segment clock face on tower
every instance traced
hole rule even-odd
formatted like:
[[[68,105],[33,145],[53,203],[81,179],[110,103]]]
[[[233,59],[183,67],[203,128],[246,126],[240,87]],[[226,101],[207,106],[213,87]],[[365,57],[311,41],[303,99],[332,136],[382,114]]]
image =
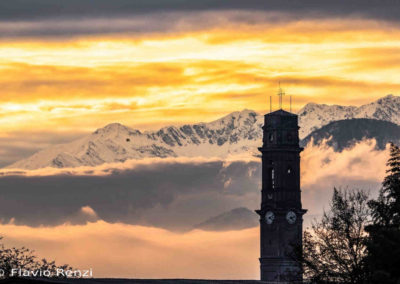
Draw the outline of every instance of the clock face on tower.
[[[273,212],[269,211],[268,211],[265,216],[266,218],[267,225],[268,224],[272,224],[274,220],[275,217]]]
[[[286,218],[289,224],[294,224],[296,221],[297,216],[296,215],[293,211],[289,211],[286,215]]]

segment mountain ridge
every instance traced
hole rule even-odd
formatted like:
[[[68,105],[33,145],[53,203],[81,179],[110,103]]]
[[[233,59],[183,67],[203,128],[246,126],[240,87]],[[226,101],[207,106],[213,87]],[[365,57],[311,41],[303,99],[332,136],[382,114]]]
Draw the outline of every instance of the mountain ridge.
[[[300,145],[304,147],[311,142],[315,145],[319,145],[325,141],[328,146],[333,147],[334,150],[339,152],[347,148],[354,146],[354,144],[365,139],[373,139],[377,142],[375,148],[379,150],[385,149],[386,145],[391,142],[397,144],[400,142],[400,125],[390,122],[381,120],[361,118],[352,118],[352,119],[333,121],[314,131],[301,141]]]
[[[254,111],[246,109],[239,112],[233,112],[219,119],[206,123],[187,124],[179,126],[167,126],[155,131],[142,131],[125,126],[119,123],[112,123],[98,129],[91,134],[66,144],[55,145],[42,150],[27,158],[16,162],[5,168],[34,169],[48,167],[63,168],[67,167],[92,166],[113,162],[123,162],[129,159],[142,159],[152,157],[162,158],[183,156],[188,157],[219,157],[224,158],[230,155],[248,153],[252,155],[258,155],[257,147],[261,145],[262,135],[262,126],[264,122],[264,117]],[[299,112],[300,138],[304,138],[313,131],[317,130],[333,121],[357,118],[368,118],[392,122],[400,125],[400,97],[388,95],[373,102],[359,107],[351,106],[326,105],[311,103],[304,106]]]
[[[304,138],[313,131],[327,124],[332,121],[355,118],[367,118],[393,122],[396,124],[400,124],[400,96],[395,96],[390,94],[375,101],[358,107],[354,106],[348,106],[332,105],[309,103],[304,106],[298,113],[299,117],[300,131],[300,139]]]

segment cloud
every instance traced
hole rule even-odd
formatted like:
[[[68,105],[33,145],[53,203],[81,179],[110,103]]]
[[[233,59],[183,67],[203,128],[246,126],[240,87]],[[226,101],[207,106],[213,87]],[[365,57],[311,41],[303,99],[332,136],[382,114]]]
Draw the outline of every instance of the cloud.
[[[80,208],[80,210],[70,215],[66,216],[66,218],[64,218],[64,224],[73,225],[78,225],[76,224],[82,225],[86,224],[89,222],[95,222],[101,219],[98,217],[96,212],[89,206],[84,206]],[[15,220],[14,218],[12,224],[15,224]]]
[[[356,144],[350,148],[344,149],[342,153],[335,152],[333,148],[324,143],[317,145],[310,144],[306,146],[302,158],[302,186],[311,186],[319,183],[319,180],[324,179],[331,176],[335,176],[341,179],[369,180],[374,181],[382,181],[385,175],[385,167],[388,157],[388,144],[384,151],[375,150],[376,144],[376,140],[365,140]],[[313,171],[310,169],[318,169]]]
[[[358,143],[340,153],[335,152],[333,148],[324,143],[319,146],[309,144],[305,149],[302,155],[302,170],[301,177],[303,206],[310,210],[305,216],[307,221],[320,216],[324,209],[328,209],[328,205],[332,196],[333,187],[350,188],[358,188],[370,193],[370,198],[376,198],[378,190],[385,176],[386,162],[389,157],[388,144],[385,150],[375,150],[376,140],[366,140]]]
[[[370,9],[364,4],[357,8],[332,1],[316,2],[311,5],[303,4],[299,6],[289,4],[290,1],[282,1],[274,0],[266,2],[258,1],[258,5],[251,1],[242,2],[230,1],[220,5],[215,5],[215,1],[206,5],[197,5],[193,6],[188,3],[184,5],[171,5],[166,1],[148,9],[141,9],[136,2],[129,2],[122,6],[118,5],[117,1],[109,2],[105,5],[98,4],[94,5],[87,0],[75,3],[71,0],[66,6],[62,3],[53,9],[47,3],[47,11],[43,14],[44,8],[36,4],[26,15],[26,11],[14,6],[18,2],[4,1],[0,2],[0,38],[19,38],[70,39],[74,37],[108,35],[128,35],[140,38],[143,35],[173,34],[233,27],[252,27],[274,25],[285,25],[293,23],[301,23],[305,21],[320,21],[336,19],[347,20],[366,20],[370,22],[378,22],[382,25],[397,25],[397,16],[399,6],[379,5],[379,9]],[[317,30],[322,27],[329,28],[322,24],[321,26],[314,26],[312,30]],[[240,38],[246,35],[239,32]],[[281,36],[286,39],[286,34]],[[357,2],[362,0],[352,0]],[[24,6],[29,6],[30,2]]]
[[[231,157],[229,161],[216,158],[179,158],[131,160],[124,163],[106,164],[94,168],[90,167],[59,169],[50,168],[28,171],[2,170],[0,181],[2,192],[0,199],[0,213],[4,224],[12,219],[14,224],[35,226],[44,225],[52,226],[62,224],[66,222],[79,224],[99,219],[112,223],[118,222],[153,226],[182,231],[190,229],[195,224],[237,207],[246,207],[252,210],[259,208],[261,181],[261,165],[257,158]],[[310,211],[306,216],[307,224],[312,217],[319,216],[329,203],[333,187],[358,187],[371,192],[374,197],[385,174],[385,164],[388,157],[388,150],[375,150],[375,141],[363,141],[339,153],[324,144],[320,146],[308,146],[302,154],[302,171],[301,175],[303,206]],[[87,216],[96,217],[91,219]]]
[[[45,18],[33,23],[13,21],[0,23],[0,35],[6,36],[0,42],[0,84],[1,88],[0,105],[0,132],[58,129],[62,128],[81,132],[95,129],[111,122],[119,122],[137,128],[153,128],[170,124],[180,124],[213,119],[230,112],[247,108],[264,112],[268,107],[265,97],[272,93],[276,109],[277,101],[275,95],[278,81],[281,81],[287,93],[293,96],[293,107],[295,111],[311,100],[316,102],[330,104],[362,104],[389,93],[399,92],[400,88],[395,71],[399,65],[399,30],[396,25],[378,22],[371,19],[348,18],[308,19],[297,20],[293,17],[261,11],[209,11],[189,12],[179,16],[175,12],[158,14],[154,17],[142,14],[133,19],[120,17],[69,19]],[[74,37],[72,32],[59,40],[52,38],[7,39],[10,34],[22,34],[33,37],[38,33],[52,29],[74,28],[86,31],[97,28],[99,33],[105,32],[115,24],[116,30],[139,22],[151,30],[151,26],[167,28],[169,19],[176,22],[172,33],[133,34],[126,32],[103,35]]]
[[[237,231],[217,232],[208,232],[197,230],[183,234],[171,232],[163,229],[122,224],[112,224],[102,221],[99,221],[85,225],[63,225],[55,227],[47,227],[34,228],[25,226],[7,225],[0,225],[0,229],[6,246],[25,246],[35,250],[38,255],[49,259],[55,259],[59,264],[66,263],[81,269],[93,268],[94,277],[157,278],[191,278],[226,279],[258,279],[259,271],[258,252],[259,254],[258,228]]]
[[[172,62],[131,62],[126,64],[116,63],[109,65],[95,68],[79,66],[72,67],[68,66],[64,66],[22,63],[11,63],[7,65],[3,65],[0,71],[1,77],[0,81],[3,92],[11,95],[20,94],[16,97],[2,97],[0,102],[39,102],[44,99],[53,100],[62,97],[66,103],[66,107],[70,106],[68,103],[72,98],[89,100],[92,98],[100,98],[105,99],[112,95],[120,98],[127,97],[134,97],[134,93],[142,93],[135,95],[140,97],[146,94],[144,88],[168,86],[172,87],[193,82],[193,78],[183,75],[186,65]],[[88,105],[78,103],[69,107],[74,108],[80,108],[91,109]],[[32,100],[32,94],[35,94],[35,100]],[[61,101],[59,107],[62,107]]]
[[[259,187],[259,163],[254,161],[235,160],[227,161],[216,159],[192,159],[178,158],[176,159],[151,159],[140,161],[130,161],[124,164],[105,165],[94,168],[65,169],[65,170],[49,169],[16,172],[4,171],[0,183],[2,194],[0,198],[0,215],[6,223],[13,219],[14,224],[23,224],[32,226],[61,224],[67,222],[82,223],[91,208],[97,217],[108,222],[122,222],[130,224],[141,224],[177,230],[186,230],[208,218],[238,207],[256,208],[258,203]]]
[[[121,0],[116,0],[111,2],[106,0],[98,0],[94,6],[90,0],[71,0],[67,3],[48,0],[37,0],[33,1],[25,0],[16,0],[12,1],[1,1],[0,6],[0,19],[13,21],[17,20],[28,19],[33,20],[51,18],[81,18],[81,19],[93,17],[116,17],[146,15],[154,13],[177,12],[187,13],[191,12],[231,10],[266,11],[292,13],[294,17],[298,18],[308,16],[316,17],[331,16],[345,17],[351,15],[357,15],[372,18],[397,20],[399,9],[395,2],[389,1],[374,1],[353,0],[342,2],[330,0],[326,1],[308,0],[298,3],[294,3],[289,0],[275,0],[267,1],[251,0],[247,1],[235,0],[208,1],[193,1],[171,0],[164,1],[154,0],[141,0],[137,1]],[[248,22],[252,19],[246,19]]]

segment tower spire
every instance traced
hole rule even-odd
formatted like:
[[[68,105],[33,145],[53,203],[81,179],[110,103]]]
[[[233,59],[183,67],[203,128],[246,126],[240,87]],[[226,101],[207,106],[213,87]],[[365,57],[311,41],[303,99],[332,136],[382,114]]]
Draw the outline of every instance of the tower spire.
[[[270,96],[270,114],[272,111],[272,96]]]
[[[278,94],[277,94],[279,97],[279,109],[282,109],[283,97],[285,94],[286,93],[282,90],[281,85],[279,80],[279,87]]]

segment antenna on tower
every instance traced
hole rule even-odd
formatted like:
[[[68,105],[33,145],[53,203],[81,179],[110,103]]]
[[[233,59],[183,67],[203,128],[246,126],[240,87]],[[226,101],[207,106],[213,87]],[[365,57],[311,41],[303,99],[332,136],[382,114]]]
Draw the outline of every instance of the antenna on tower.
[[[272,111],[272,96],[270,96],[270,114]]]
[[[280,84],[280,80],[279,82],[279,90],[277,95],[279,96],[279,108],[282,109],[283,96],[285,95],[285,94],[282,89]]]
[[[292,95],[290,95],[290,112],[292,112]]]

